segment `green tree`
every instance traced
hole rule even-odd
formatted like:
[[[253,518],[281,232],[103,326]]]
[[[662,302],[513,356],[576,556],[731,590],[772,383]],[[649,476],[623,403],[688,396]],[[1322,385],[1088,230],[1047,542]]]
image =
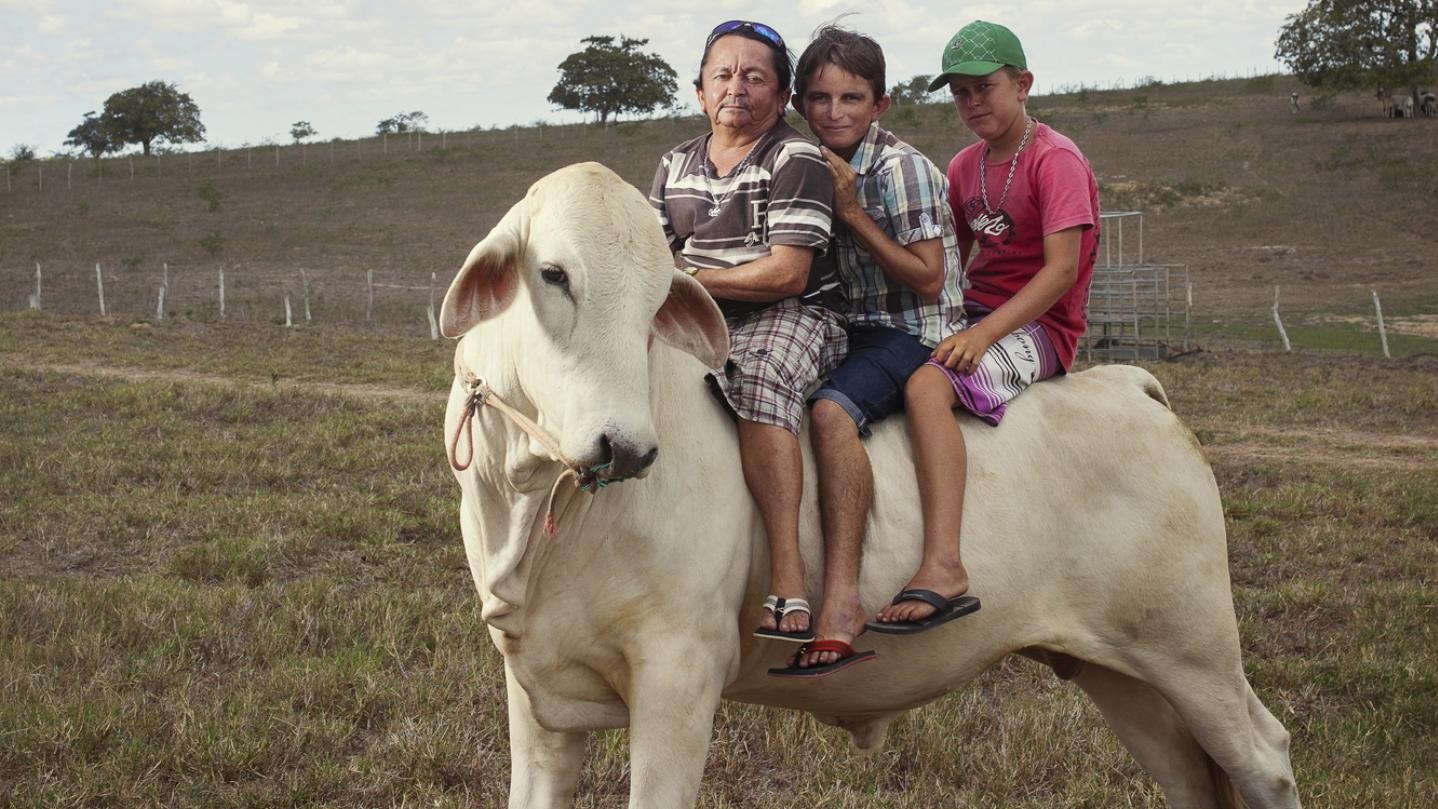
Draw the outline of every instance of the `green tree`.
[[[921,74],[912,77],[906,82],[894,85],[888,92],[894,104],[913,104],[926,103],[932,100],[928,87],[933,76]]]
[[[381,120],[377,125],[376,134],[380,135],[389,134],[398,134],[413,131],[424,131],[424,127],[428,122],[428,117],[423,111],[413,111],[406,113],[402,112],[390,118]]]
[[[114,142],[103,118],[92,111],[85,113],[82,122],[70,131],[63,145],[77,148],[89,154],[97,160],[105,154],[117,150],[120,144]]]
[[[1435,80],[1435,59],[1438,55],[1438,0],[1311,0],[1305,9],[1286,18],[1276,42],[1275,58],[1286,64],[1303,83],[1316,88],[1345,89],[1376,85],[1389,87],[1412,86]]]
[[[312,137],[317,134],[317,130],[307,121],[300,121],[295,123],[291,126],[290,133],[296,143],[299,143],[306,138]]]
[[[187,93],[180,92],[174,84],[161,81],[153,81],[111,95],[106,101],[102,118],[112,141],[119,147],[128,144],[140,144],[145,155],[151,154],[152,143],[158,139],[173,143],[198,142],[204,140],[205,128],[199,118],[200,110]]]
[[[671,104],[677,89],[677,73],[656,54],[640,52],[638,48],[647,44],[648,39],[634,39],[620,35],[617,44],[614,36],[591,36],[582,39],[586,49],[570,54],[558,67],[562,75],[546,100],[558,107],[594,113],[601,124],[626,112],[646,113]]]

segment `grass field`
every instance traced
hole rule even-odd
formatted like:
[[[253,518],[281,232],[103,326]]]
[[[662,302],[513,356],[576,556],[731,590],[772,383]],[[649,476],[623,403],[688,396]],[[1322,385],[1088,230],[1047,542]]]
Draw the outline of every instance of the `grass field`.
[[[450,345],[339,330],[179,325],[139,329],[99,321],[20,313],[0,317],[0,570],[0,803],[17,806],[167,805],[248,806],[503,805],[508,766],[501,666],[480,622],[456,527],[457,496],[439,444]],[[1438,628],[1438,361],[1426,356],[1388,362],[1357,356],[1208,352],[1150,367],[1206,446],[1226,499],[1236,600],[1249,674],[1261,697],[1293,733],[1294,763],[1307,806],[1427,807],[1438,785]],[[884,752],[870,758],[850,752],[846,735],[796,714],[728,704],[719,719],[701,803],[705,807],[1162,806],[1163,801],[1080,694],[1037,665],[1011,659],[960,693],[896,722]],[[627,799],[625,734],[595,736],[581,806],[622,806]]]
[[[482,625],[457,530],[458,491],[444,460],[440,430],[453,344],[423,339],[425,293],[389,293],[363,328],[365,270],[423,288],[433,271],[443,285],[468,249],[540,173],[575,160],[601,158],[643,188],[661,151],[702,128],[687,120],[480,134],[438,149],[327,163],[313,146],[306,165],[275,170],[231,154],[215,176],[177,171],[117,181],[114,163],[102,184],[33,188],[20,181],[0,203],[0,806],[503,806],[509,771],[501,665]],[[1090,153],[1110,207],[1144,207],[1148,258],[1188,264],[1195,283],[1194,354],[1148,366],[1205,446],[1226,501],[1233,582],[1248,675],[1259,695],[1293,734],[1293,762],[1307,807],[1431,807],[1438,792],[1438,268],[1438,166],[1423,151],[1438,133],[1438,121],[1382,121],[1368,98],[1340,97],[1327,109],[1289,116],[1287,79],[1263,78],[1039,98],[1033,108]],[[705,807],[1160,807],[1165,803],[1082,695],[1038,665],[1013,658],[955,695],[897,720],[881,754],[855,755],[845,735],[798,714],[727,704],[718,719],[700,803]],[[593,736],[580,807],[619,807],[627,802],[627,737],[615,732]],[[896,109],[891,125],[941,163],[968,141],[943,107]],[[277,328],[278,294],[297,290],[299,267],[316,283],[316,326]],[[225,323],[205,297],[220,266],[239,291]],[[94,261],[104,261],[115,318],[93,318]],[[1371,288],[1381,292],[1394,360],[1383,360],[1371,321]],[[37,260],[47,265],[46,312],[21,312]],[[1295,353],[1282,355],[1268,309],[1277,283]],[[171,264],[171,319],[151,323],[162,263]]]

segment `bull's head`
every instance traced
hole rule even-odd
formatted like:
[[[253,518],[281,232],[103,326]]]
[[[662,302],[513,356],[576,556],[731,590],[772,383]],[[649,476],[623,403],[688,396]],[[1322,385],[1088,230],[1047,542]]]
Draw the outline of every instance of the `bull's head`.
[[[528,401],[541,425],[559,440],[563,455],[584,468],[603,468],[602,478],[615,480],[644,474],[658,454],[657,440],[650,410],[647,350],[655,336],[696,356],[710,369],[722,365],[728,353],[728,333],[715,303],[697,282],[677,270],[656,217],[643,195],[604,166],[589,162],[568,167],[540,179],[471,252],[444,297],[440,328],[447,337],[469,336],[458,347],[458,363]]]

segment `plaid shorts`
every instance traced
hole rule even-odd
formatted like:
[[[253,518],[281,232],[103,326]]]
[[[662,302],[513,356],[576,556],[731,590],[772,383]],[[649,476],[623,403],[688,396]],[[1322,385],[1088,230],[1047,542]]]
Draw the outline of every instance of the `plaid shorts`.
[[[1040,324],[1035,321],[1025,325],[1005,336],[991,346],[982,358],[977,369],[971,373],[958,373],[933,360],[927,363],[944,373],[954,389],[959,405],[990,425],[997,426],[1006,412],[1008,403],[1031,384],[1056,375],[1063,370],[1052,342]],[[991,311],[977,307],[968,307],[969,325],[974,325]]]
[[[783,427],[795,435],[800,433],[807,394],[823,376],[835,367],[847,351],[847,337],[842,318],[828,309],[805,305],[790,297],[730,323],[730,356],[722,372],[711,372],[708,378],[722,401],[741,420]]]

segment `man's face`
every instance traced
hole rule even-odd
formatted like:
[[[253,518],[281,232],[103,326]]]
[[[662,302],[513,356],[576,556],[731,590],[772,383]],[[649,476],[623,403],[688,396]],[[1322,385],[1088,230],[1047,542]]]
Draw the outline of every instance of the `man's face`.
[[[737,133],[756,135],[766,131],[776,123],[789,97],[789,91],[779,86],[771,49],[763,43],[740,36],[730,35],[721,37],[713,43],[701,74],[702,85],[696,90],[700,107],[709,118],[714,131],[722,129]]]
[[[879,120],[889,107],[888,95],[876,99],[873,88],[868,81],[836,65],[826,64],[815,69],[809,77],[804,97],[798,100],[800,110],[814,134],[825,147],[845,158],[851,158],[873,122]]]

